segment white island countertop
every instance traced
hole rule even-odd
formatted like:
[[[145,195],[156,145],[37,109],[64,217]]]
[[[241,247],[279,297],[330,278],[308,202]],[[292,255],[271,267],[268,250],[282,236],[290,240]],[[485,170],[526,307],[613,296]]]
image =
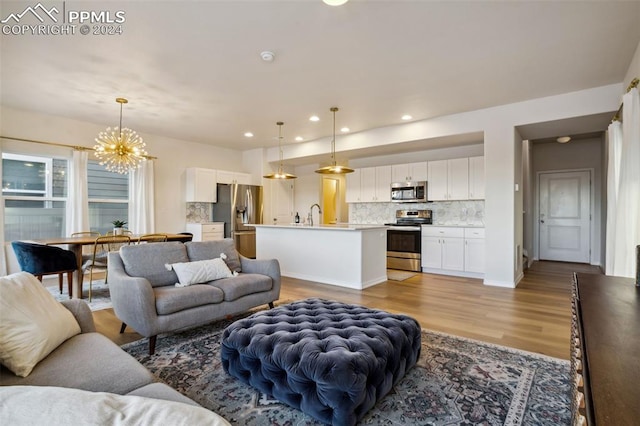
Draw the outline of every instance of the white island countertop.
[[[275,258],[280,262],[281,275],[301,279],[356,289],[361,289],[384,282],[387,278],[386,271],[386,245],[387,226],[374,224],[352,224],[345,223],[332,225],[316,225],[312,226],[300,224],[256,225],[256,258],[261,259]]]
[[[333,230],[356,231],[375,229],[383,229],[388,228],[388,226],[375,224],[352,224],[348,223],[330,224],[309,225],[303,224],[294,224],[263,224],[251,225],[257,227],[268,227],[273,228],[294,229],[317,230]]]

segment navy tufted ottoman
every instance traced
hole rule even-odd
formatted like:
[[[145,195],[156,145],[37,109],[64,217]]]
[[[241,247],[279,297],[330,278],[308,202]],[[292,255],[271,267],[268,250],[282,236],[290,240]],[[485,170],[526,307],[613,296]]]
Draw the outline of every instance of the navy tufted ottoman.
[[[319,299],[308,299],[254,314],[231,324],[223,333],[221,356],[225,371],[249,385],[327,424],[340,425],[353,425],[391,389],[417,361],[421,346],[421,329],[417,321],[408,316],[393,314],[360,306]]]

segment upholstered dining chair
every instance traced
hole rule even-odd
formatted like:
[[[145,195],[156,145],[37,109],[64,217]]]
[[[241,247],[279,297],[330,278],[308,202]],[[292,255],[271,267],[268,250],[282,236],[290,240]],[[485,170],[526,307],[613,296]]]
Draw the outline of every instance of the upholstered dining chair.
[[[77,270],[77,262],[75,254],[71,251],[58,247],[19,241],[14,241],[11,243],[16,256],[17,260],[22,271],[28,272],[37,277],[41,282],[43,275],[58,275],[59,290],[62,294],[63,286],[63,275],[67,272],[68,290],[69,298],[72,298],[73,293],[73,272]]]
[[[105,272],[105,283],[107,283],[108,276],[107,259],[108,252],[113,251],[117,251],[122,246],[131,244],[131,238],[127,235],[107,235],[105,236],[99,236],[95,239],[93,247],[92,259],[83,265],[83,272],[85,273],[89,270],[89,301],[92,301],[92,290],[93,274],[96,269]]]
[[[144,234],[139,237],[138,242],[139,243],[144,243],[163,242],[167,242],[168,237],[167,234],[159,233],[151,233],[149,234]]]

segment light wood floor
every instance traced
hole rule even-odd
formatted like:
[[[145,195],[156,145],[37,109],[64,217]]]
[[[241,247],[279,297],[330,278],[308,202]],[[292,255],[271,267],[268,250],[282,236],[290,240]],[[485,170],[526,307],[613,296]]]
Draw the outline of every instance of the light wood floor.
[[[429,274],[419,274],[404,281],[388,281],[361,291],[283,277],[280,301],[290,301],[313,297],[317,297],[359,304],[392,312],[407,314],[417,319],[424,328],[548,355],[565,359],[569,358],[570,317],[571,313],[570,302],[571,275],[573,271],[599,273],[599,268],[590,265],[555,262],[535,262],[516,289],[509,289],[484,286],[481,280]],[[93,312],[97,329],[118,344],[123,344],[142,337],[129,329],[123,334],[119,334],[120,322],[115,316],[112,309]]]

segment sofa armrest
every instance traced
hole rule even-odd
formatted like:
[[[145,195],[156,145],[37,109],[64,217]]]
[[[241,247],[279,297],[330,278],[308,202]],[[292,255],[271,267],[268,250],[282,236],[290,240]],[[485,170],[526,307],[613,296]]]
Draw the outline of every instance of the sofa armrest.
[[[150,283],[146,278],[129,276],[124,269],[124,265],[118,252],[110,252],[108,255],[108,275],[111,299],[116,316],[123,322],[130,326],[137,332],[145,337],[149,337],[157,334],[159,329],[157,326],[158,317],[155,304],[155,295],[152,287]]]
[[[77,321],[80,326],[81,333],[86,333],[95,332],[96,328],[94,322],[93,316],[88,304],[84,300],[76,299],[67,300],[61,301],[62,305],[70,311],[73,315]]]
[[[281,272],[279,263],[277,259],[251,259],[241,255],[239,255],[241,263],[242,273],[252,273],[265,275],[270,277],[273,282],[273,289],[279,298],[281,283]]]

